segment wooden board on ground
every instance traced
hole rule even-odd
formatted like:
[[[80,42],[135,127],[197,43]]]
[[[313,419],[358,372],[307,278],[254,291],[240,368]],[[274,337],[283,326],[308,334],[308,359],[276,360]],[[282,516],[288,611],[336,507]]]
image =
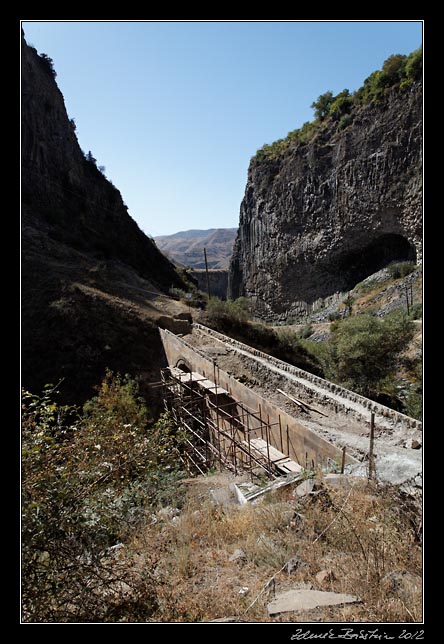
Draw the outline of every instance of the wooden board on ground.
[[[297,463],[268,443],[264,440],[259,438],[250,439],[250,448],[255,452],[268,460],[268,456],[271,462],[281,471],[287,473],[291,472],[296,473],[302,472],[303,468]]]

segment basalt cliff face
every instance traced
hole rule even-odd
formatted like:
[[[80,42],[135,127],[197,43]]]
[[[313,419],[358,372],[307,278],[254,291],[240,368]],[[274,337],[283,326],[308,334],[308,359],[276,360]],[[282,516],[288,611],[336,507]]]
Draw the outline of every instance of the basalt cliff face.
[[[113,186],[94,164],[86,160],[78,144],[73,124],[68,118],[62,95],[47,64],[23,39],[22,44],[22,197],[23,225],[26,232],[27,225],[43,229],[52,239],[65,243],[78,250],[89,252],[102,259],[110,258],[124,262],[163,287],[168,287],[179,283],[180,279],[172,264],[161,254],[155,245],[140,229],[128,213],[118,189]]]
[[[22,386],[38,394],[45,383],[63,382],[61,388],[64,401],[80,402],[90,395],[103,376],[106,368],[145,377],[145,381],[158,378],[158,370],[163,358],[157,326],[158,312],[150,301],[173,286],[188,289],[181,276],[130,216],[119,192],[90,160],[85,158],[78,144],[73,123],[68,117],[62,95],[56,84],[51,64],[30,47],[22,36]]]
[[[336,122],[329,123],[309,144],[295,143],[275,158],[263,159],[256,155],[250,163],[247,185],[240,210],[240,222],[230,267],[229,294],[231,298],[246,296],[252,299],[257,315],[271,321],[299,314],[312,308],[314,303],[337,292],[346,291],[362,279],[394,260],[422,260],[422,84],[416,82],[407,89],[388,92],[380,101],[356,109],[353,124],[339,132]]]

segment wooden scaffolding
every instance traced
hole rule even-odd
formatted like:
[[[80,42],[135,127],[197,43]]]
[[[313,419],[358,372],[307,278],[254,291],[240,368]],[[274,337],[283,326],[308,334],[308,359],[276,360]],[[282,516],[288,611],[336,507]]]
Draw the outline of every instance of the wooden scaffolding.
[[[216,366],[213,381],[196,372],[186,372],[176,367],[169,367],[161,371],[164,406],[171,414],[178,429],[185,429],[184,448],[179,455],[189,474],[202,474],[214,468],[228,468],[236,474],[249,471],[251,479],[265,477],[273,479],[286,474],[300,472],[303,468],[271,444],[271,428],[276,425],[280,426],[280,417],[278,423],[270,423],[269,417],[264,419],[261,408],[253,410],[243,403],[233,399],[229,392],[218,384]]]

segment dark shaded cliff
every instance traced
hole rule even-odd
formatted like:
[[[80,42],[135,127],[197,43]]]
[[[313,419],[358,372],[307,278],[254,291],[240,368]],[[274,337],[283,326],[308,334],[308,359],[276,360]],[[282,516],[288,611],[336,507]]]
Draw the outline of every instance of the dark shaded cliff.
[[[230,267],[229,294],[231,298],[246,296],[253,300],[257,314],[270,320],[299,314],[319,299],[349,288],[391,261],[408,259],[422,261],[422,84],[416,82],[404,89],[394,88],[376,102],[355,108],[351,125],[340,131],[335,120],[328,122],[310,142],[295,141],[274,157],[255,156],[250,164],[245,195],[240,208],[240,222]]]
[[[92,394],[93,386],[99,383],[107,366],[119,372],[145,376],[145,381],[158,379],[162,353],[157,326],[160,313],[155,307],[156,296],[173,286],[189,290],[187,285],[177,271],[130,217],[119,192],[91,161],[86,160],[78,144],[73,125],[67,115],[62,94],[57,86],[51,64],[22,39],[22,384],[37,393],[44,384],[64,378],[61,389],[64,400],[77,403]]]
[[[118,190],[102,174],[94,164],[86,160],[78,144],[73,126],[67,115],[62,94],[58,88],[48,65],[23,39],[22,44],[22,193],[23,225],[41,226],[51,238],[68,244],[77,250],[89,252],[102,259],[112,258],[121,260],[163,287],[179,284],[180,280],[173,266],[158,250],[154,243],[141,231],[136,223],[129,215]]]

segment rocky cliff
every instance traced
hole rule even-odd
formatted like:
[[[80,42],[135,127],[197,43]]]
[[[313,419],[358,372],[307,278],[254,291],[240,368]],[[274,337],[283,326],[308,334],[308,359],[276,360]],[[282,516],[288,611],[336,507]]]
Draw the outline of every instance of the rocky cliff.
[[[48,64],[33,48],[27,46],[23,37],[22,42],[22,195],[23,225],[44,228],[46,233],[53,239],[64,242],[81,251],[87,251],[102,259],[111,258],[123,261],[162,286],[179,285],[180,280],[172,264],[160,253],[155,245],[139,228],[136,223],[129,215],[120,193],[103,175],[95,164],[86,160],[78,144],[73,123],[68,117],[63,98]]]
[[[62,95],[57,86],[51,62],[27,45],[22,36],[22,381],[24,386],[37,394],[45,383],[63,380],[62,389],[64,400],[77,403],[90,395],[107,368],[135,375],[144,374],[145,380],[157,379],[162,356],[157,324],[169,304],[165,301],[158,311],[155,306],[156,296],[174,286],[189,290],[181,276],[130,216],[119,192],[106,178],[91,160],[86,159],[78,144],[73,123],[68,117]]]
[[[268,157],[256,155],[250,164],[245,195],[240,208],[240,222],[230,267],[229,294],[231,298],[246,296],[253,300],[257,314],[265,319],[274,320],[298,314],[310,308],[317,300],[348,289],[364,278],[392,261],[409,259],[420,262],[422,253],[422,195],[421,191],[422,85],[416,82],[404,89],[394,88],[375,102],[355,108],[351,124],[341,130],[335,120],[329,121],[312,140],[306,143],[296,140],[279,154]]]

